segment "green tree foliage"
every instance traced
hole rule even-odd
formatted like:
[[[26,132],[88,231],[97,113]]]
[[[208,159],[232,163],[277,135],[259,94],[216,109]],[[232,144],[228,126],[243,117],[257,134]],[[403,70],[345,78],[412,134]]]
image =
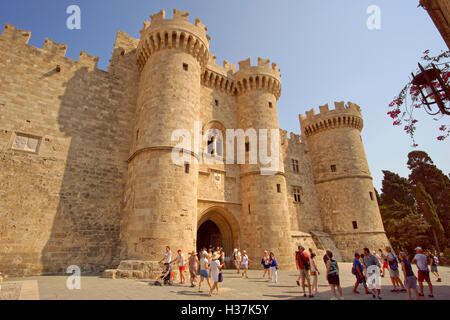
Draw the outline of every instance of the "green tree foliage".
[[[426,152],[422,151],[413,151],[408,154],[408,160],[407,164],[411,172],[409,176],[409,180],[412,186],[416,187],[420,181],[422,184],[425,190],[430,196],[436,207],[436,212],[439,219],[442,224],[446,236],[446,240],[450,239],[450,178],[435,166],[432,160]]]
[[[421,182],[418,182],[414,192],[418,207],[420,208],[426,221],[430,224],[433,234],[437,250],[440,252],[440,248],[438,238],[438,236],[444,236],[444,229],[437,214],[436,207],[430,195],[426,192],[424,187]]]
[[[408,180],[399,176],[398,174],[388,171],[383,171],[384,177],[382,184],[382,193],[379,197],[379,202],[381,214],[386,232],[392,246],[397,252],[401,250],[413,253],[416,246],[419,245],[429,247],[434,243],[430,235],[430,225],[423,218],[416,208],[414,196],[411,191],[411,186]]]

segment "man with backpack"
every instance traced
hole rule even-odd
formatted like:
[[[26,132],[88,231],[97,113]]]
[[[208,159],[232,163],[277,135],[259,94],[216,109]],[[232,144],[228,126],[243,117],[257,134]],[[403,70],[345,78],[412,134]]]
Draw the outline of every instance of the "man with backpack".
[[[311,266],[310,263],[310,258],[308,254],[306,252],[304,247],[300,246],[298,246],[298,251],[296,251],[296,256],[295,258],[297,269],[300,270],[300,274],[296,282],[299,287],[300,285],[299,281],[301,277],[302,282],[302,286],[304,293],[304,297],[306,297],[305,285],[305,281],[307,281],[309,293],[309,297],[312,298],[313,296],[311,288],[311,284],[309,272]]]
[[[389,266],[389,272],[394,288],[394,289],[390,291],[396,293],[402,292],[406,292],[406,290],[400,278],[399,277],[399,267],[398,260],[396,256],[392,251],[391,247],[386,247],[385,249],[387,253],[387,258]]]
[[[366,280],[364,275],[363,273],[363,269],[362,265],[360,261],[360,255],[359,253],[355,253],[355,258],[353,262],[352,270],[352,274],[354,274],[356,278],[356,281],[353,289],[353,293],[358,294],[359,294],[359,291],[357,291],[359,284],[362,284],[365,290],[366,294],[370,294],[366,284]]]
[[[439,264],[439,259],[438,261],[437,255],[432,254],[430,250],[427,250],[426,253],[427,259],[428,257],[428,262],[430,266],[431,272],[437,278],[437,282],[441,282],[442,281],[438,272],[438,268],[437,268]]]

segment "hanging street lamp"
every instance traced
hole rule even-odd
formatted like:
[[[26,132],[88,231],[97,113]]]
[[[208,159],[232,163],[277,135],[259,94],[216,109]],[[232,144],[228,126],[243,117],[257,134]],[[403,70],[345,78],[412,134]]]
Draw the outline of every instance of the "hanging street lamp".
[[[425,109],[428,114],[435,115],[441,113],[445,115],[450,115],[450,90],[441,76],[441,71],[432,63],[432,68],[425,70],[421,64],[419,63],[420,72],[416,75],[412,74],[413,78],[412,83],[419,90],[422,97],[422,103],[426,105]],[[438,110],[433,110],[434,105],[437,105]]]

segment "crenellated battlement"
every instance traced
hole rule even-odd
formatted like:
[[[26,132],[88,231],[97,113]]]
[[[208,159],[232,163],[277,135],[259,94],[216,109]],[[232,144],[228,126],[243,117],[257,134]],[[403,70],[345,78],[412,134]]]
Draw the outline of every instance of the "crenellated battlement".
[[[209,87],[222,91],[226,92],[232,95],[236,93],[234,74],[236,71],[236,65],[232,64],[225,60],[223,62],[223,66],[219,66],[216,61],[216,55],[210,54],[208,63],[205,69],[202,74],[201,79],[202,84]]]
[[[17,42],[25,44],[28,44],[31,37],[31,31],[19,29],[12,25],[8,23],[6,23],[4,27],[3,33],[1,35],[2,38],[6,39],[11,42]]]
[[[266,90],[274,94],[277,99],[281,96],[281,80],[280,70],[275,63],[270,64],[270,60],[266,59],[258,58],[258,66],[251,66],[251,61],[250,58],[239,62],[239,71],[235,73],[237,94],[241,94],[253,90]]]
[[[99,58],[98,56],[93,56],[88,54],[84,51],[81,51],[77,62],[66,57],[67,49],[67,45],[58,43],[54,41],[47,37],[44,42],[43,48],[39,48],[29,45],[29,41],[31,37],[31,32],[27,30],[22,30],[17,28],[10,24],[6,23],[2,34],[0,34],[0,39],[11,43],[12,44],[22,44],[35,49],[54,58],[60,58],[65,60],[68,62],[75,62],[77,66],[82,67],[86,67],[90,69],[96,69],[98,64]]]
[[[306,116],[299,115],[300,122],[302,131],[307,137],[325,130],[334,129],[344,127],[353,127],[361,131],[363,127],[363,121],[360,107],[350,101],[346,106],[345,102],[335,102],[335,109],[330,111],[328,104],[319,107],[319,114],[316,114],[314,108],[306,112]]]
[[[280,129],[280,140],[282,145],[287,144],[293,143],[298,144],[303,144],[301,137],[301,136],[296,134],[292,132],[289,132],[289,137],[288,135],[288,131],[286,130]]]
[[[140,31],[141,35],[141,40],[137,49],[137,62],[139,70],[143,69],[149,57],[154,53],[160,50],[167,49],[173,49],[182,50],[194,56],[203,67],[208,63],[209,55],[209,45],[210,37],[206,34],[207,28],[198,17],[193,24],[188,21],[189,13],[180,11],[173,9],[173,19],[166,19],[165,11],[163,10],[156,14],[150,15],[151,22],[146,21],[142,30]]]

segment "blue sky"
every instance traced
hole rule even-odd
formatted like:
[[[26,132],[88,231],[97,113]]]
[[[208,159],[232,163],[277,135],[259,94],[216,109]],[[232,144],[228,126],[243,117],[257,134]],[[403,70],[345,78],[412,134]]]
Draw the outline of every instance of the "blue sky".
[[[31,45],[42,47],[45,37],[68,45],[67,57],[77,60],[81,49],[100,57],[99,67],[105,69],[109,63],[116,32],[120,29],[137,38],[143,22],[149,19],[149,15],[165,8],[167,16],[171,17],[173,8],[190,12],[190,22],[199,17],[208,28],[208,33],[211,37],[211,53],[215,53],[219,64],[225,59],[235,64],[249,57],[256,63],[257,57],[268,58],[277,63],[282,73],[282,96],[278,103],[280,126],[289,131],[300,133],[298,114],[327,103],[333,105],[333,101],[352,101],[362,107],[365,124],[362,134],[370,167],[376,189],[381,188],[382,170],[387,169],[406,177],[410,174],[406,166],[407,154],[412,150],[410,141],[401,128],[392,126],[392,120],[386,115],[388,104],[408,80],[410,73],[415,69],[423,51],[428,49],[437,54],[447,49],[446,45],[425,10],[417,7],[419,0],[324,0],[318,1],[296,0],[220,0],[162,1],[140,0],[78,0],[3,1],[0,5],[0,25],[8,22],[20,28],[32,31]],[[420,123],[415,137],[420,149],[426,151],[445,173],[450,173],[450,138],[443,142],[438,142],[436,138],[439,134],[437,123],[420,110],[416,113]],[[82,15],[81,30],[67,30],[66,25],[66,8],[73,3],[80,6]],[[381,10],[381,30],[369,30],[366,26],[367,15],[366,11],[369,5],[378,5]]]

